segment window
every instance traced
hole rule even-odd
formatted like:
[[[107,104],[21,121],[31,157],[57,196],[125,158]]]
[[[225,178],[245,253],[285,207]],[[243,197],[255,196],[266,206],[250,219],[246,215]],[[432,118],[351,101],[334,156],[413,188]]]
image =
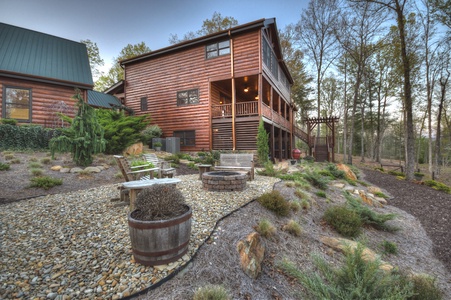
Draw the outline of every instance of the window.
[[[177,105],[179,106],[183,105],[198,104],[199,102],[199,96],[198,89],[194,89],[190,90],[182,91],[177,92]]]
[[[148,109],[148,101],[147,97],[142,97],[141,100],[141,111],[147,111]]]
[[[206,58],[212,58],[224,55],[230,54],[230,42],[231,41],[227,40],[226,41],[222,41],[217,43],[211,44],[206,46]]]
[[[14,87],[5,87],[3,93],[3,112],[2,117],[16,119],[20,122],[31,122],[31,89],[18,88]]]
[[[195,130],[191,130],[189,131],[174,131],[173,135],[180,138],[180,144],[182,147],[185,146],[195,146]]]

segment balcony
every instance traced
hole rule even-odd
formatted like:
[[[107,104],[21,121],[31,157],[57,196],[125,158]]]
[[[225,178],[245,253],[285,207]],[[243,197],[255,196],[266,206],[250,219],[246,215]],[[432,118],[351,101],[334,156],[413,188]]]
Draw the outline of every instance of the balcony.
[[[259,116],[258,109],[258,101],[253,101],[251,102],[241,102],[236,104],[235,109],[235,114],[236,118],[244,117]],[[262,115],[289,130],[291,130],[291,124],[289,120],[288,120],[280,114],[270,108],[270,107],[263,103],[262,106]],[[232,118],[232,104],[223,104],[219,105],[212,105],[212,119],[219,119]]]

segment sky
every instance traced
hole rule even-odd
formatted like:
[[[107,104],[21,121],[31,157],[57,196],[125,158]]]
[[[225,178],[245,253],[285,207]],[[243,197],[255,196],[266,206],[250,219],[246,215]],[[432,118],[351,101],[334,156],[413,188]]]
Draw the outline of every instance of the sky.
[[[51,0],[0,0],[0,22],[17,26],[76,41],[88,39],[96,43],[99,49],[101,58],[106,62],[102,70],[106,71],[113,64],[113,60],[127,44],[135,44],[143,42],[153,51],[170,45],[169,40],[171,34],[177,34],[180,39],[189,31],[196,31],[200,29],[204,20],[212,17],[214,12],[218,12],[224,17],[229,16],[235,18],[239,24],[243,24],[264,18],[276,18],[277,29],[283,29],[287,25],[298,22],[302,9],[307,6],[309,0],[261,0],[257,1],[239,0],[184,0]]]

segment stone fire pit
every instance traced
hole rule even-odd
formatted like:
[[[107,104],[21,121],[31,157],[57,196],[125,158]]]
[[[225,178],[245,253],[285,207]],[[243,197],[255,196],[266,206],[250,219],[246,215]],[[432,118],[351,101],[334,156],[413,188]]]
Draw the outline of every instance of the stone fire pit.
[[[246,186],[247,176],[247,172],[241,172],[219,171],[213,171],[211,172],[206,172],[202,174],[202,182],[204,190],[213,191],[240,191],[244,190]]]

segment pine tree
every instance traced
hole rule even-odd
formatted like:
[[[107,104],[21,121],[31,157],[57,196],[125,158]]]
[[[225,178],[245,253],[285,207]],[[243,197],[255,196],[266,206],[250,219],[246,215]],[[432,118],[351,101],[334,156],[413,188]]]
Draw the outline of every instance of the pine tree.
[[[94,109],[87,104],[83,99],[80,90],[77,89],[73,99],[77,100],[78,111],[69,128],[63,130],[62,135],[59,136],[50,140],[49,146],[51,151],[52,157],[54,157],[55,152],[71,152],[73,160],[77,165],[83,166],[87,166],[92,163],[94,154],[104,152],[106,143],[104,137],[104,131],[99,123]]]
[[[269,149],[269,133],[267,133],[264,127],[264,123],[262,119],[261,118],[259,124],[258,128],[257,141],[257,146],[258,160],[261,165],[264,165],[267,161],[268,163]]]

